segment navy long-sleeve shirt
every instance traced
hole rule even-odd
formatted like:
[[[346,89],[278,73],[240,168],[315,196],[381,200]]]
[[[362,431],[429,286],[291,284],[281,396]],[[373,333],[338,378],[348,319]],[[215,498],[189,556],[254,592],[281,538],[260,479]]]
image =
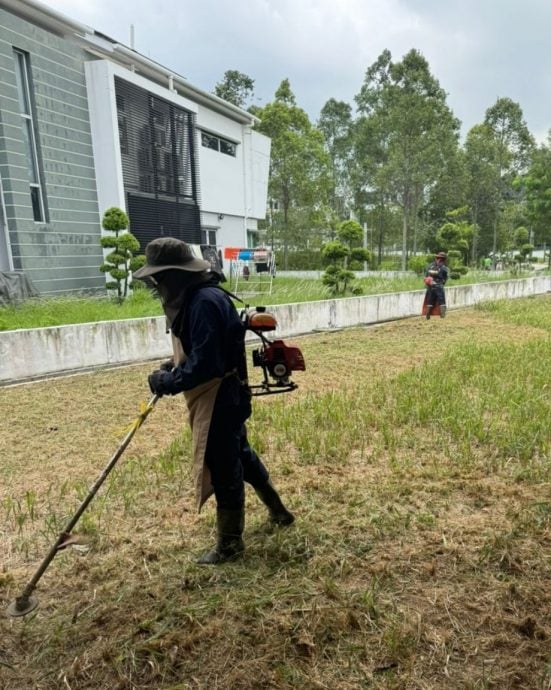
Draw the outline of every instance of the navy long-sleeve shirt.
[[[433,275],[434,279],[436,285],[444,286],[446,284],[449,274],[449,268],[443,263],[439,264],[438,262],[434,261],[428,267],[425,272],[425,276]]]
[[[226,293],[218,287],[210,285],[193,290],[173,324],[172,333],[180,339],[187,357],[185,361],[171,372],[171,376],[167,377],[166,384],[169,392],[173,394],[192,389],[216,377],[222,377],[228,372],[237,369],[241,377],[245,376],[243,371],[244,361],[244,342],[245,328],[235,307]]]

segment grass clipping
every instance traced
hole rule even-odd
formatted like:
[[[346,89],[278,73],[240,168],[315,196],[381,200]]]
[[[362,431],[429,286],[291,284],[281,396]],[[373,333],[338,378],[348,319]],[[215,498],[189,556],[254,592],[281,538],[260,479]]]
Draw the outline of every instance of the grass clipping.
[[[193,559],[214,540],[214,505],[209,502],[200,517],[193,510],[189,438],[182,399],[162,398],[75,530],[88,542],[58,554],[36,589],[41,607],[24,619],[0,619],[0,687],[10,690],[89,689],[143,690],[289,688],[344,690],[360,688],[551,688],[551,516],[549,420],[551,416],[551,298],[543,297],[452,313],[444,320],[411,320],[301,339],[309,371],[296,377],[301,389],[291,394],[256,401],[249,432],[285,501],[298,518],[289,530],[268,527],[265,510],[251,490],[247,493],[246,554],[242,561],[216,568],[198,567]],[[17,596],[120,442],[122,431],[139,412],[139,401],[147,398],[148,365],[3,389],[0,393],[0,433],[5,440],[0,475],[2,557],[0,595],[4,609]]]

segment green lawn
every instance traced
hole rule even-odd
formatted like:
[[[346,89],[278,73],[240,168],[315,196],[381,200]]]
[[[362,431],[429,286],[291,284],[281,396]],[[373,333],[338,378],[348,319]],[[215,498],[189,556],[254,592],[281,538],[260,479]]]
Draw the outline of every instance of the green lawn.
[[[34,299],[15,307],[0,307],[0,331],[54,326],[81,323],[136,318],[162,315],[162,310],[159,302],[147,289],[136,290],[122,305],[106,297],[90,297],[74,296]],[[253,296],[247,295],[242,298],[251,305],[273,305],[329,299],[332,295],[319,279],[305,279],[285,277],[275,277],[272,294]],[[357,281],[366,295],[416,290],[424,288],[422,278],[413,276],[402,278],[362,278]],[[508,279],[514,276],[508,274],[495,277],[492,273],[476,271],[458,280],[449,282],[449,286]],[[230,288],[227,282],[223,287]]]

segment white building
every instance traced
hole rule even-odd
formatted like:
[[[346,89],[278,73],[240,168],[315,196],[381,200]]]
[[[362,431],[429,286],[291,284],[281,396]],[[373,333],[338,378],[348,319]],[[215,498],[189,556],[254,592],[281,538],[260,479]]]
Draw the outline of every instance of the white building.
[[[32,0],[0,0],[0,247],[0,271],[22,271],[42,293],[59,293],[79,289],[103,289],[104,277],[98,270],[101,260],[101,218],[108,207],[117,206],[129,213],[131,229],[143,246],[154,237],[171,234],[193,244],[244,247],[256,245],[257,221],[265,217],[269,165],[270,139],[252,129],[257,120],[251,114],[189,83],[185,78],[121,44]]]

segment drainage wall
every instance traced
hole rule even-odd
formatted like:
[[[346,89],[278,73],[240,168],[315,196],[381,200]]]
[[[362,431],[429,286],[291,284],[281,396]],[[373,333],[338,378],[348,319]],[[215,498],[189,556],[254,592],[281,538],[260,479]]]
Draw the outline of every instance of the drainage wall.
[[[55,327],[0,332],[0,385],[49,376],[107,366],[113,366],[166,357],[171,353],[170,337],[166,334],[164,317],[147,318],[101,322]],[[285,338],[319,331],[365,325],[420,315],[425,290],[281,305],[269,309],[277,316],[279,328],[275,336]],[[469,307],[481,302],[518,298],[551,292],[551,275],[446,288],[448,310]]]

